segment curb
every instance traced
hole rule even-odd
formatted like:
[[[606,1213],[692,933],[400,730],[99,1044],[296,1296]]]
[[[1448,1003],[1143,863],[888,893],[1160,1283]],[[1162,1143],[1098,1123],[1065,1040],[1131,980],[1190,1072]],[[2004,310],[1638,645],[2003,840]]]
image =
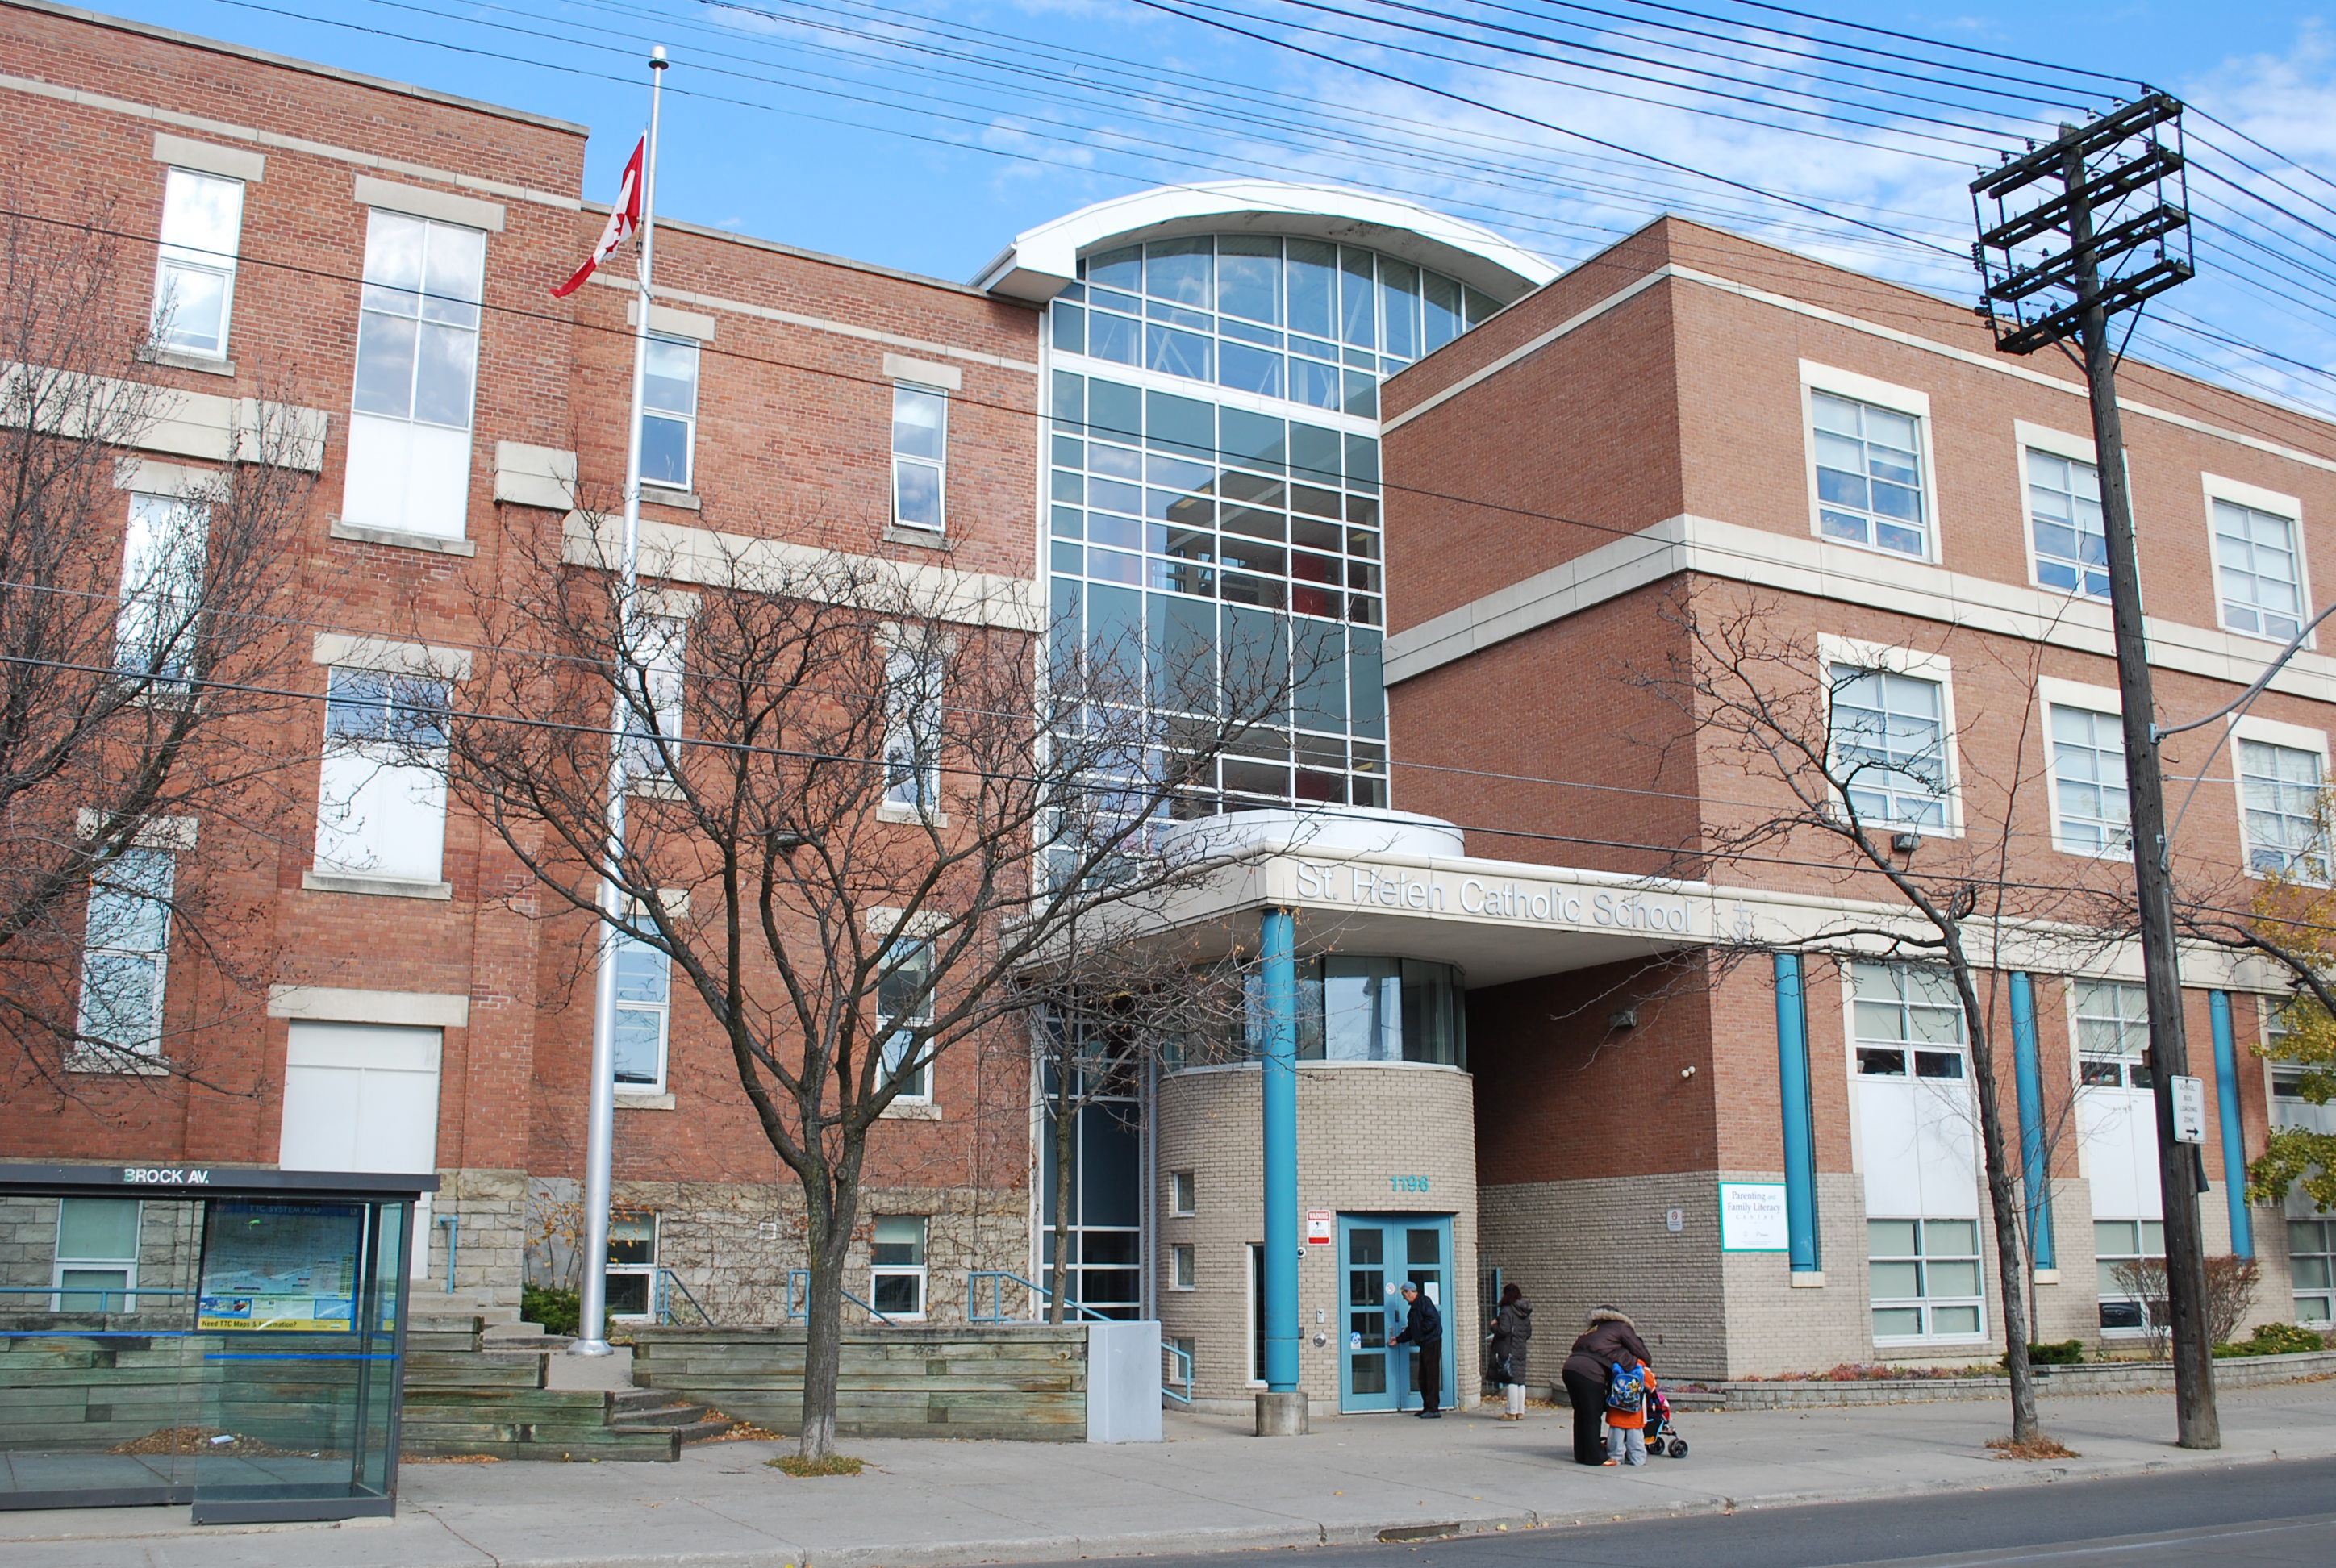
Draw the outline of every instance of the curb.
[[[2194,1469],[2231,1468],[2281,1461],[2276,1450],[2268,1456],[2189,1464],[2166,1458],[2075,1461],[2046,1466],[2007,1461],[2003,1478],[1923,1481],[1730,1497],[1696,1496],[1586,1510],[1494,1514],[1424,1524],[1414,1518],[1391,1521],[1299,1524],[1089,1535],[1051,1535],[959,1542],[871,1544],[822,1553],[778,1547],[753,1552],[612,1557],[504,1557],[495,1568],[968,1568],[972,1564],[1066,1563],[1086,1558],[1184,1555],[1405,1543],[1610,1524],[1640,1519],[1729,1514],[1836,1503],[1960,1494]]]

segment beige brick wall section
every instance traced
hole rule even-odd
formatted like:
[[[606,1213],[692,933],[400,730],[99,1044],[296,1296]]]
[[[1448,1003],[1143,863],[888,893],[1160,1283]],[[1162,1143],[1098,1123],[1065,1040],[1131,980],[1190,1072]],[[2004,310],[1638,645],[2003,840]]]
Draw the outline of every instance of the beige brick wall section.
[[[1299,1229],[1306,1211],[1384,1214],[1451,1214],[1455,1273],[1444,1303],[1460,1388],[1472,1398],[1476,1386],[1479,1309],[1475,1299],[1477,1206],[1473,1093],[1470,1076],[1456,1069],[1408,1064],[1301,1064],[1298,1075]],[[1246,1409],[1255,1390],[1250,1380],[1246,1247],[1262,1240],[1260,1071],[1254,1065],[1191,1070],[1164,1077],[1159,1094],[1160,1279],[1167,1285],[1169,1247],[1184,1242],[1195,1247],[1195,1289],[1160,1291],[1163,1337],[1194,1339],[1198,1402]],[[1307,1248],[1299,1270],[1301,1318],[1300,1383],[1318,1416],[1336,1413],[1338,1385],[1336,1246]],[[1168,1194],[1174,1172],[1194,1173],[1197,1202],[1191,1217],[1172,1216]],[[1427,1192],[1395,1192],[1392,1176],[1426,1176]]]

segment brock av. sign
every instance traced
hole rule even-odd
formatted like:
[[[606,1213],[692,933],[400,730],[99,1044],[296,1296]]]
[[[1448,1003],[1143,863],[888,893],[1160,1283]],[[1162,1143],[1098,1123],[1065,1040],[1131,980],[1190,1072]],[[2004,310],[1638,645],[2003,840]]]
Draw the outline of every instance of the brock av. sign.
[[[1685,897],[1628,888],[1577,886],[1527,879],[1497,878],[1346,862],[1329,863],[1299,858],[1294,862],[1298,897],[1311,901],[1584,929],[1686,935],[1694,930],[1693,907]]]

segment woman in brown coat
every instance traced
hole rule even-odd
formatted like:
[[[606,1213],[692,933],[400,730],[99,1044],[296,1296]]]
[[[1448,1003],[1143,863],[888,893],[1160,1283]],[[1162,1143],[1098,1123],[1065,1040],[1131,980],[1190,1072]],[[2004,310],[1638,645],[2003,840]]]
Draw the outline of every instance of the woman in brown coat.
[[[1572,1412],[1575,1461],[1583,1465],[1602,1466],[1607,1458],[1601,1427],[1609,1382],[1614,1364],[1651,1363],[1651,1359],[1630,1319],[1611,1306],[1601,1306],[1589,1312],[1586,1331],[1575,1340],[1561,1372]]]

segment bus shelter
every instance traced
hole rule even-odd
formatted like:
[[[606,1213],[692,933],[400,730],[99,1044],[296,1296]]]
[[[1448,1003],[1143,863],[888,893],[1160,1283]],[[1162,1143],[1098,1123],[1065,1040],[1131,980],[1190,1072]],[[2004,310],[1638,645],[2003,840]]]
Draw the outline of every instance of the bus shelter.
[[[326,1520],[393,1514],[399,1441],[403,1359],[414,1201],[437,1185],[435,1176],[203,1167],[0,1164],[0,1509],[188,1504],[196,1524]]]

